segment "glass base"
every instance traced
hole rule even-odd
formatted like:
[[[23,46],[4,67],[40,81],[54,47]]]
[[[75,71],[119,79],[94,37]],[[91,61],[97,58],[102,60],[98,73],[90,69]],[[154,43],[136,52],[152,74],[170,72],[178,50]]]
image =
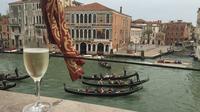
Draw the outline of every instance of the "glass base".
[[[27,105],[24,107],[22,112],[51,112],[51,105],[49,103],[45,102],[40,102],[37,104],[35,103]]]

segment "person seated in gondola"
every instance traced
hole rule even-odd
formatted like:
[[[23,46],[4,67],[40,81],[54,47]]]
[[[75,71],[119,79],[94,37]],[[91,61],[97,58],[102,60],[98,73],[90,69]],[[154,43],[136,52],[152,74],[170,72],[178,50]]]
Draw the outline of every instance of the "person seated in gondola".
[[[106,91],[102,88],[100,88],[100,93],[104,93]]]
[[[96,88],[95,87],[94,92],[99,93],[98,90],[100,88]]]
[[[93,90],[88,88],[89,87],[86,87],[85,92],[88,93],[93,93],[94,91]]]
[[[156,62],[160,63],[164,63],[164,61],[165,60],[161,59]]]
[[[182,63],[179,59],[177,62],[178,64],[182,64]]]
[[[116,76],[115,72],[114,74],[113,72],[110,77],[111,78],[115,78]]]
[[[107,63],[105,63],[105,66],[108,67],[110,65]]]
[[[106,75],[105,74],[104,78],[109,78],[110,76],[107,72]]]
[[[99,82],[98,80],[98,84],[103,85],[103,83],[102,78]]]
[[[108,83],[110,84],[114,84],[113,80],[110,80],[109,78]]]
[[[109,88],[107,92],[109,93],[113,93],[113,89],[111,88]]]
[[[9,73],[5,75],[4,78],[5,79],[6,79],[12,75]]]
[[[97,78],[97,74],[95,74],[94,73],[93,78]]]
[[[97,89],[98,93],[104,93],[104,89],[101,87],[102,88],[98,88],[98,91]]]
[[[134,84],[133,78],[132,80],[131,78],[129,83],[131,84]]]
[[[17,77],[19,77],[18,70],[17,66],[15,69],[16,78]]]
[[[114,83],[114,84],[118,85],[122,85],[121,84],[120,80],[116,80]]]
[[[85,92],[88,93],[89,91],[88,87],[86,87]]]

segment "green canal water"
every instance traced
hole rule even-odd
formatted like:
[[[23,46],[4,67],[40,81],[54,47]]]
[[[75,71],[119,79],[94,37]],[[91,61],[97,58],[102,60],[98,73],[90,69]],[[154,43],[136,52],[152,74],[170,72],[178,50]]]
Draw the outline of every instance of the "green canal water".
[[[150,67],[146,66],[132,65],[125,64],[111,63],[112,67],[111,72],[105,69],[100,67],[95,61],[86,61],[86,64],[84,65],[85,75],[88,75],[92,73],[99,73],[110,72],[121,73],[124,67],[126,67],[127,71],[131,72],[138,71],[142,78],[149,76],[150,81],[142,85],[144,86],[143,90],[137,92],[131,95],[119,97],[111,98],[103,98],[93,97],[79,96],[64,92],[63,83],[65,83],[69,86],[74,87],[84,87],[79,81],[73,82],[70,79],[62,58],[56,58],[52,57],[50,60],[48,70],[44,77],[43,82],[42,80],[41,95],[46,96],[60,98],[77,101],[109,106],[115,107],[142,112],[200,112],[200,72],[192,71],[181,70],[166,68]],[[17,66],[21,73],[26,73],[23,63],[23,59],[22,55],[16,54],[0,54],[0,71],[5,73],[14,71]],[[23,93],[34,94],[34,84],[31,78],[23,81],[18,82],[16,87],[9,90],[10,91],[18,92]],[[193,58],[176,56],[172,55],[168,55],[167,58],[172,58],[194,63],[193,64],[193,67],[200,68],[200,62],[195,62],[191,59]],[[118,60],[135,61],[140,61],[140,60],[124,58],[114,58]],[[144,60],[153,62],[156,60]]]

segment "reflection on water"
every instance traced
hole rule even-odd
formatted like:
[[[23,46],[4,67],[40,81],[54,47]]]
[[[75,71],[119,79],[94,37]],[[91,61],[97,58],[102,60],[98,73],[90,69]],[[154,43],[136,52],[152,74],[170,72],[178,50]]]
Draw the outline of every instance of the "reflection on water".
[[[85,75],[88,75],[92,73],[102,73],[109,72],[122,73],[123,67],[126,67],[127,71],[132,72],[137,71],[143,77],[150,76],[150,81],[144,84],[144,89],[138,92],[131,95],[113,98],[103,98],[93,97],[79,96],[67,93],[65,93],[63,87],[63,83],[65,83],[69,86],[76,87],[85,87],[78,81],[72,83],[68,74],[62,58],[51,58],[48,70],[44,78],[42,83],[41,94],[45,96],[55,97],[60,98],[98,104],[122,108],[131,110],[135,110],[141,112],[200,112],[200,72],[187,71],[165,68],[167,69],[162,68],[152,67],[133,65],[124,64],[112,63],[112,67],[111,71],[108,70],[101,67],[94,61],[89,61],[84,65]],[[0,54],[0,71],[13,71],[17,66],[22,73],[26,73],[23,64],[22,55],[4,54]],[[11,91],[33,94],[34,92],[34,85],[32,79],[29,79],[18,82],[16,88],[11,89]],[[170,58],[176,58],[180,60],[188,61],[192,62],[192,58],[183,57],[179,57],[171,55],[165,57]],[[200,62],[193,62],[193,66],[200,69]],[[120,60],[137,61],[141,61],[139,60],[129,59],[125,58],[120,58]],[[144,60],[153,62],[156,60]]]

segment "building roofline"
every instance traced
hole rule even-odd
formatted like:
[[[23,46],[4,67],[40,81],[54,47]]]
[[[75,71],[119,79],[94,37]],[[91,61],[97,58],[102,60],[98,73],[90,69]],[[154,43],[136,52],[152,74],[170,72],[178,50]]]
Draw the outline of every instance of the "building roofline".
[[[80,6],[66,7],[65,9],[67,10],[68,8],[68,11],[97,11],[95,10],[90,9],[92,10],[81,10],[86,7],[91,7],[93,5],[97,5],[103,9],[99,10],[100,11],[111,11],[115,13],[130,17],[132,17],[126,14],[122,13],[120,13],[120,12],[110,8],[104,5],[97,2],[93,2],[95,3],[85,4],[84,4]]]
[[[9,5],[12,4],[19,4],[28,3],[39,2],[39,0],[34,0],[28,1],[30,0],[25,1],[23,0],[19,0],[14,2],[8,3]]]

